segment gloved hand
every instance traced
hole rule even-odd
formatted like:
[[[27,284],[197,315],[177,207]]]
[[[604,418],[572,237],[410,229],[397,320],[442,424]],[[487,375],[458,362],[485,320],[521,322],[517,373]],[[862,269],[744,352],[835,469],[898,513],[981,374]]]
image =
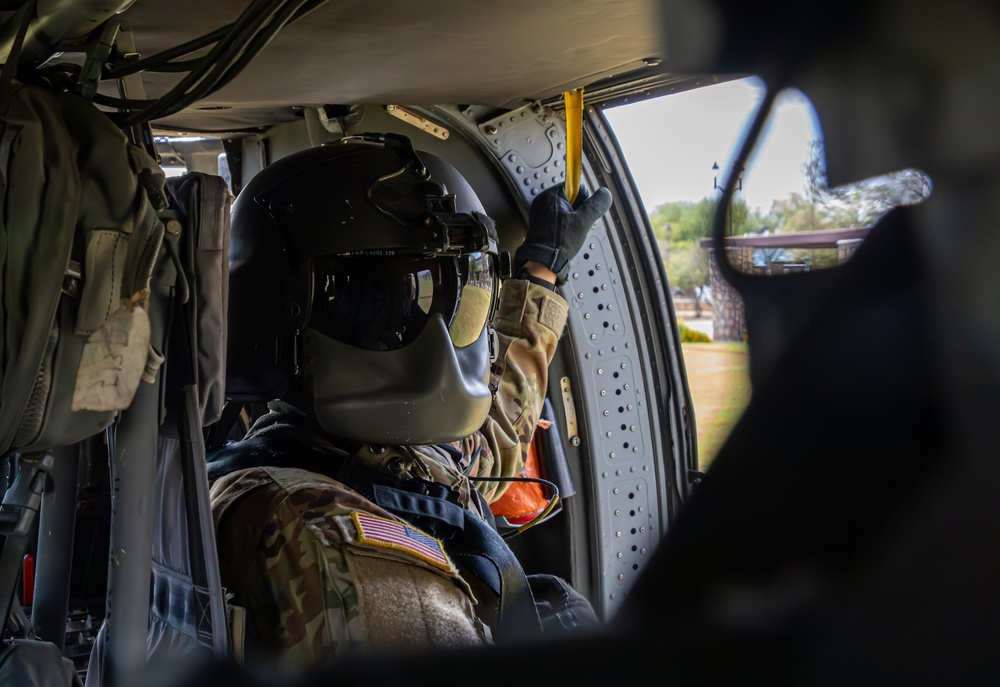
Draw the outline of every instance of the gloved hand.
[[[542,625],[543,633],[547,635],[561,635],[578,631],[592,630],[599,627],[601,623],[590,602],[563,579],[549,574],[534,574],[527,576],[528,581]]]
[[[558,285],[566,282],[569,262],[579,251],[587,233],[596,220],[605,214],[612,204],[611,193],[605,188],[600,188],[591,196],[582,185],[574,206],[570,204],[565,194],[563,183],[545,190],[534,199],[529,211],[528,231],[524,241],[515,253],[514,274],[518,274],[525,263],[531,261],[540,263],[556,274]]]

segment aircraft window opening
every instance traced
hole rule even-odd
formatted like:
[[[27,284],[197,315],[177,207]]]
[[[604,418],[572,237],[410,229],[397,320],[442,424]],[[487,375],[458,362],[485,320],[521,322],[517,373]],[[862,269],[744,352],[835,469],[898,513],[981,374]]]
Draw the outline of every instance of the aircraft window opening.
[[[181,176],[189,172],[197,171],[221,176],[227,180],[227,186],[232,187],[227,161],[221,139],[197,136],[154,136],[154,144],[161,161],[161,165],[168,177]]]
[[[615,135],[646,209],[653,241],[664,265],[676,314],[694,412],[698,420],[698,469],[706,470],[750,399],[747,341],[754,334],[747,330],[742,299],[720,276],[710,236],[722,188],[731,174],[737,174],[736,191],[726,216],[726,260],[739,271],[769,277],[835,267],[849,260],[879,217],[894,207],[919,203],[932,193],[932,180],[920,170],[909,169],[832,188],[828,187],[823,136],[812,102],[800,91],[789,89],[779,94],[758,142],[743,169],[735,169],[732,164],[745,132],[764,95],[764,83],[750,77],[610,108],[603,112]]]

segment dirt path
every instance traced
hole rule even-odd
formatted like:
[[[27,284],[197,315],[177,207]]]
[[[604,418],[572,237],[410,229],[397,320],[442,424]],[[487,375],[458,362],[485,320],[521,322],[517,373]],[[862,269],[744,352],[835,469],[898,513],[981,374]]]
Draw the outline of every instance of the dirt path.
[[[683,351],[698,429],[699,459],[702,470],[708,465],[718,450],[749,400],[750,390],[747,375],[747,351],[744,345],[724,343],[683,344]]]

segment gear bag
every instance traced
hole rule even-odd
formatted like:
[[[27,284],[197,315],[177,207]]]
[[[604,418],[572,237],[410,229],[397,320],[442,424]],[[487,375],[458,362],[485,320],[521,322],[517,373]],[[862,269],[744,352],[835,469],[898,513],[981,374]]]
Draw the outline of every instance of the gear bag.
[[[82,97],[5,79],[0,85],[0,375],[0,453],[34,451],[73,443],[102,430],[131,402],[141,379],[152,381],[161,358],[150,348],[150,327],[147,306],[151,271],[162,242],[163,228],[152,206],[163,198],[163,171],[142,149],[132,145],[107,116]]]
[[[187,654],[199,645],[221,651],[226,634],[224,595],[219,578],[201,428],[218,420],[223,410],[228,297],[229,191],[222,177],[192,172],[167,182],[176,219],[168,219],[168,241],[184,270],[176,282],[185,284],[186,293],[177,294],[166,369],[167,395],[166,421],[160,428],[154,497],[153,588],[148,640],[148,656]],[[175,229],[169,222],[178,222],[180,229]]]
[[[0,645],[0,683],[6,687],[82,687],[81,681],[74,669],[72,661],[63,657],[58,648],[51,643],[28,640],[9,640]]]

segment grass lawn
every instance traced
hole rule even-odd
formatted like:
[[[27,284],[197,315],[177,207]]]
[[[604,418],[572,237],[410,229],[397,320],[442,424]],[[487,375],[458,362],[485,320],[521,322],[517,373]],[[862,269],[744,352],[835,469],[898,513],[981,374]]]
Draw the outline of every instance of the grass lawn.
[[[694,343],[682,345],[698,430],[699,467],[703,470],[709,465],[750,400],[750,387],[748,375],[748,357],[746,344],[737,343]]]

